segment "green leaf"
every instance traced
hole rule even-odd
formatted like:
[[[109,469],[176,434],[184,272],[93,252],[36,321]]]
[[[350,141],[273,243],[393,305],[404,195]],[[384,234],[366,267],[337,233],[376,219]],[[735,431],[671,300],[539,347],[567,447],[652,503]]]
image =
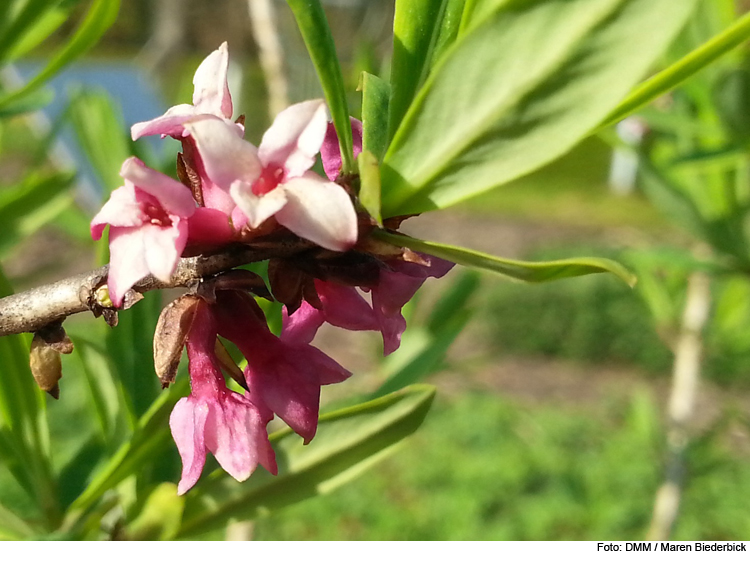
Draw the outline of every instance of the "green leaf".
[[[447,0],[397,0],[395,5],[393,51],[390,82],[392,91],[389,109],[389,139],[391,139],[401,123],[418,90],[425,81],[429,72],[433,51],[438,39],[441,23]]]
[[[457,39],[465,7],[466,0],[446,0],[444,9],[433,50],[430,64],[430,68],[434,67],[440,58]]]
[[[74,2],[41,0],[27,3],[27,13],[34,20],[28,19],[23,22],[14,22],[16,29],[21,29],[24,33],[14,42],[5,44],[6,37],[1,37],[0,42],[4,43],[0,58],[9,61],[13,61],[25,55],[46,39],[67,20]]]
[[[316,437],[307,447],[297,435],[286,429],[271,436],[279,467],[279,475],[274,477],[259,468],[248,481],[240,484],[221,471],[200,482],[187,496],[182,528],[177,538],[188,538],[222,527],[231,519],[248,519],[313,496],[328,492],[355,476],[381,458],[399,442],[416,430],[422,422],[433,400],[435,391],[432,387],[422,385],[411,387],[376,400],[321,416]]]
[[[709,40],[672,65],[637,86],[602,122],[601,126],[606,126],[618,122],[663,94],[673,89],[684,81],[712,63],[729,51],[741,45],[750,37],[750,14],[745,14],[727,29]]]
[[[64,528],[70,528],[79,523],[86,511],[96,504],[104,494],[128,477],[139,472],[157,458],[171,442],[171,435],[168,423],[169,416],[177,400],[189,393],[189,381],[180,381],[171,386],[168,390],[164,391],[141,418],[130,439],[123,444],[116,453],[102,468],[85,490],[73,503],[69,509]]]
[[[49,175],[32,173],[19,184],[14,187],[4,190],[0,196],[0,218],[3,224],[3,229],[0,233],[0,257],[5,254],[23,239],[43,227],[73,203],[73,196],[68,190],[74,178],[73,173],[57,173]]]
[[[506,2],[460,36],[431,73],[397,131],[382,163],[383,211],[384,218],[446,207],[520,177],[559,157],[594,129],[640,79],[682,26],[694,6],[694,0],[531,0]]]
[[[149,495],[138,517],[128,524],[124,529],[125,534],[127,539],[136,541],[151,540],[159,540],[163,541],[170,540],[176,535],[180,527],[184,506],[185,497],[177,495],[177,486],[172,483],[164,483],[157,486]]]
[[[30,527],[24,521],[9,510],[5,508],[0,503],[0,540],[16,540],[27,539],[33,536],[35,531]]]
[[[87,14],[69,42],[52,58],[42,71],[32,79],[23,87],[0,98],[0,110],[14,103],[43,85],[64,67],[83,54],[91,48],[114,22],[118,13],[120,4],[119,0],[93,0]]]
[[[543,282],[597,273],[609,272],[621,279],[631,287],[635,285],[636,279],[634,275],[619,263],[608,259],[592,257],[571,258],[553,261],[531,262],[500,258],[460,247],[425,241],[404,235],[392,233],[382,230],[374,230],[372,236],[382,241],[432,255],[466,266],[486,270],[517,280],[533,283]]]
[[[377,160],[373,154],[367,150],[363,150],[357,157],[360,177],[360,183],[359,200],[362,205],[379,226],[382,226],[382,218],[380,210],[381,193],[380,178],[380,173]]]
[[[122,178],[118,175],[122,164],[130,155],[130,139],[126,132],[119,110],[104,89],[88,89],[79,90],[72,95],[68,111],[68,116],[80,145],[99,178],[103,188],[111,190],[122,185]]]
[[[107,341],[107,350],[117,376],[127,396],[130,411],[135,419],[140,417],[151,405],[157,397],[161,388],[154,368],[153,351],[153,336],[162,305],[160,291],[149,291],[144,298],[128,310],[118,312],[119,324],[108,332]]]
[[[354,169],[352,135],[343,77],[331,32],[323,9],[319,0],[286,0],[296,20],[306,46],[316,70],[329,108],[338,137],[342,156],[342,168],[344,173],[351,173]]]
[[[388,139],[388,111],[390,92],[390,85],[385,81],[374,75],[363,72],[360,81],[359,89],[362,93],[363,150],[369,150],[379,162],[386,151]]]

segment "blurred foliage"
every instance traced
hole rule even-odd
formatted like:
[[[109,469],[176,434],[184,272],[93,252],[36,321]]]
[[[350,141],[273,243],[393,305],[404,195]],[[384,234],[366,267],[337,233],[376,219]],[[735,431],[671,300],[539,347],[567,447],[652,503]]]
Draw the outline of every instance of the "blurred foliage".
[[[595,407],[563,408],[547,404],[531,406],[504,400],[495,393],[470,391],[456,398],[439,398],[423,429],[404,445],[404,450],[334,495],[305,502],[256,523],[256,540],[642,540],[651,514],[653,495],[660,482],[661,427],[653,397],[638,391],[629,400],[613,399]],[[731,453],[720,442],[728,427],[724,425],[694,446],[689,455],[690,482],[674,538],[687,540],[744,539],[750,531],[746,499],[737,499],[750,493],[750,457]]]

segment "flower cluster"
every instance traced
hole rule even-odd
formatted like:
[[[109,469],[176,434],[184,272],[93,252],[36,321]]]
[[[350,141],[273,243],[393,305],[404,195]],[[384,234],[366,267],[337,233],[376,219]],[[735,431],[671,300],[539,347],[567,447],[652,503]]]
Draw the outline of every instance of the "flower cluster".
[[[375,223],[359,204],[352,178],[340,176],[341,157],[337,138],[323,101],[315,100],[295,104],[278,115],[257,148],[244,139],[244,118],[232,121],[233,105],[227,82],[228,54],[226,43],[203,60],[194,77],[193,104],[172,106],[163,116],[132,126],[133,139],[149,135],[171,136],[183,144],[177,159],[178,181],[146,166],[136,158],[127,159],[121,169],[124,185],[116,190],[91,223],[92,238],[99,239],[109,224],[110,262],[108,285],[111,302],[119,309],[128,290],[149,275],[168,284],[181,256],[231,247],[253,247],[262,242],[267,249],[269,292],[258,276],[238,270],[212,277],[164,309],[154,340],[157,372],[165,387],[173,380],[183,348],[187,347],[192,394],[177,403],[170,418],[171,430],[184,464],[178,492],[185,493],[199,480],[208,450],[236,480],[245,480],[259,464],[273,474],[277,468],[266,425],[277,415],[309,443],[317,429],[321,385],[343,382],[351,374],[310,343],[323,322],[350,330],[372,330],[381,332],[386,355],[396,350],[406,325],[400,310],[428,277],[441,277],[453,266],[445,261],[372,241],[369,235]],[[284,303],[283,329],[279,337],[271,333],[254,294]],[[233,342],[248,362],[243,371],[232,361],[219,338]],[[362,150],[362,124],[352,119],[355,154]],[[320,154],[327,179],[310,171]],[[236,382],[235,390],[227,387],[224,372]],[[389,228],[398,228],[398,220],[390,220]]]

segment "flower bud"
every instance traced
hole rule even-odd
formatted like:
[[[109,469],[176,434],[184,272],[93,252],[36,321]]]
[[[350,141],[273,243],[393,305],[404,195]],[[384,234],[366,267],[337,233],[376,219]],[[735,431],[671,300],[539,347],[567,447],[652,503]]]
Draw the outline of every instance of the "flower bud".
[[[60,323],[54,323],[36,332],[33,338],[30,349],[30,368],[33,376],[39,387],[56,399],[60,398],[59,381],[62,375],[61,354],[71,353],[73,349],[73,343],[66,334]]]
[[[200,302],[205,302],[196,295],[183,295],[166,306],[161,313],[154,334],[154,357],[155,369],[163,387],[167,387],[170,383],[174,382],[184,346],[195,316],[196,310]]]

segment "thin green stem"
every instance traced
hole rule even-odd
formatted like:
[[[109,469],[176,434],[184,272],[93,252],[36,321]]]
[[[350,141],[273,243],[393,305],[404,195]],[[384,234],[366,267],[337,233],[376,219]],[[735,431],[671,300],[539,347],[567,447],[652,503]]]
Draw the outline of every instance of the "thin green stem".
[[[618,122],[655,99],[662,94],[672,89],[728,52],[741,44],[750,37],[750,12],[722,32],[700,46],[672,65],[643,82],[632,91],[629,96],[616,107],[601,124],[600,129]]]

